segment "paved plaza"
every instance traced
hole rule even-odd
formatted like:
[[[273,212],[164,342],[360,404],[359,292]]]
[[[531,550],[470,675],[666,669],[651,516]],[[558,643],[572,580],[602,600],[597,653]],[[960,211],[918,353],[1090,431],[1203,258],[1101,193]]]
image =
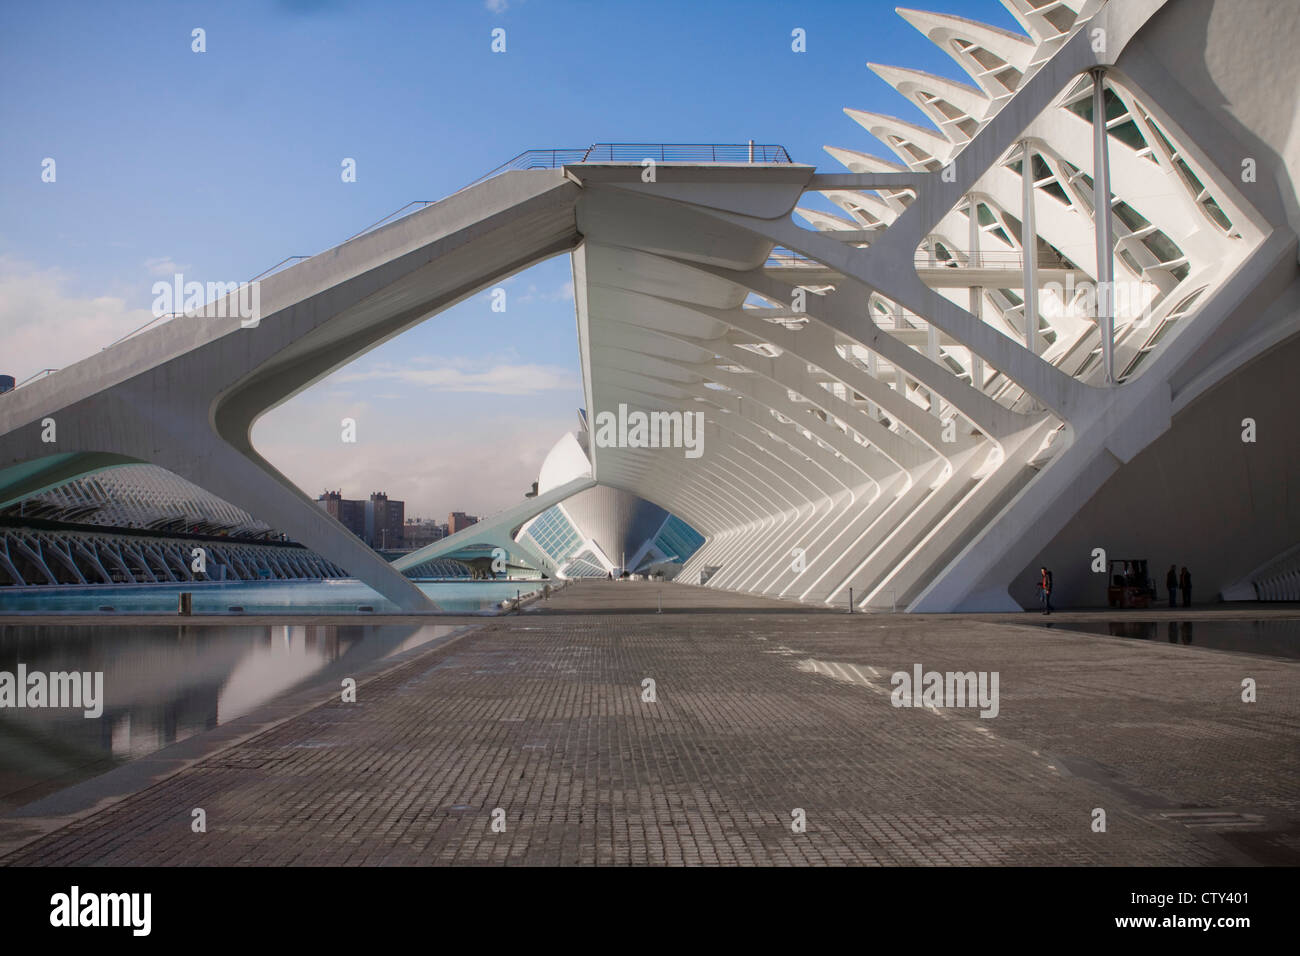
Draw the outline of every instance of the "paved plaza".
[[[360,676],[356,703],[343,703],[334,689],[313,687],[212,735],[129,785],[105,785],[85,807],[51,798],[0,824],[3,864],[324,865],[549,864],[1175,865],[1296,863],[1300,858],[1300,663],[1198,648],[1027,627],[1012,620],[813,612],[771,601],[671,584],[598,582],[571,586],[530,612],[487,621]],[[919,664],[927,671],[998,672],[1000,697],[998,716],[982,719],[976,709],[891,707],[891,675]],[[1241,701],[1244,678],[1256,681],[1257,703]],[[205,810],[207,833],[191,831],[193,809]],[[1095,810],[1105,811],[1105,832],[1094,832]]]

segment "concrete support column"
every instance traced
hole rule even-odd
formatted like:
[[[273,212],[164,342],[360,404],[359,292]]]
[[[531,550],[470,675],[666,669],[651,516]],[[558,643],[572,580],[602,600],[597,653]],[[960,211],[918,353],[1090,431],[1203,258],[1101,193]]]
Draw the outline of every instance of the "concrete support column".
[[[1024,292],[1024,343],[1027,350],[1033,354],[1037,354],[1038,311],[1037,302],[1037,264],[1036,260],[1037,242],[1035,215],[1035,191],[1032,167],[1032,148],[1030,140],[1023,140],[1022,145],[1022,224],[1020,240],[1022,247]]]
[[[903,306],[895,301],[892,312],[895,330],[899,331],[911,327],[911,323],[905,320]],[[906,378],[903,369],[895,365],[895,389],[899,395],[906,396]],[[931,245],[930,254],[932,261],[934,256],[933,244]]]
[[[968,267],[972,269],[979,268],[981,264],[980,247],[981,228],[978,219],[978,202],[973,193],[967,195],[969,220],[968,239]],[[982,390],[984,379],[984,362],[982,357],[970,351],[972,386]],[[969,288],[969,311],[978,320],[982,320],[983,287],[973,286]]]
[[[939,331],[933,324],[927,323],[926,354],[930,360],[937,363],[941,361],[940,356]],[[938,418],[940,414],[940,400],[939,396],[932,387],[926,387],[929,399],[929,411]]]
[[[1115,384],[1113,353],[1114,322],[1113,273],[1114,244],[1110,218],[1111,202],[1108,139],[1106,123],[1103,68],[1094,68],[1091,72],[1093,83],[1094,228],[1096,241],[1098,330],[1100,338],[1104,386],[1111,386]]]

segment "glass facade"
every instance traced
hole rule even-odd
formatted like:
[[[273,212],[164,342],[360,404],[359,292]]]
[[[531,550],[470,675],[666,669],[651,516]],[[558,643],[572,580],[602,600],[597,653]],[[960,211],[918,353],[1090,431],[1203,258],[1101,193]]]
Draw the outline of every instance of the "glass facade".
[[[675,515],[669,515],[654,542],[655,546],[670,559],[685,562],[706,540],[693,528]]]
[[[583,555],[571,562],[565,570],[566,576],[572,578],[605,578],[609,572],[595,561],[589,555]]]
[[[559,506],[555,505],[537,517],[530,525],[526,533],[536,544],[542,550],[554,560],[557,565],[561,564],[577,549],[582,540]]]

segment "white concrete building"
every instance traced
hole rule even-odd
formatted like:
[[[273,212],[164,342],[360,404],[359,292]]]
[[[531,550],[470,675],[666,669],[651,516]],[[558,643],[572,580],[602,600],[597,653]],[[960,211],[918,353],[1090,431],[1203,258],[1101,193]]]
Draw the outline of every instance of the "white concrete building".
[[[1300,530],[1300,445],[1291,416],[1300,343],[1298,58],[1300,19],[1285,0],[1002,0],[1023,28],[1018,35],[952,16],[899,11],[967,71],[969,85],[890,65],[872,68],[932,120],[928,128],[849,108],[858,138],[826,150],[847,172],[823,173],[768,147],[611,147],[529,154],[512,170],[263,280],[261,325],[182,318],[0,398],[0,503],[112,460],[155,461],[281,529],[407,607],[421,607],[423,595],[333,524],[250,447],[247,432],[255,416],[392,335],[529,264],[565,251],[572,255],[585,404],[593,427],[602,413],[703,421],[699,454],[620,425],[615,442],[591,441],[583,467],[545,493],[403,561],[413,564],[480,539],[504,542],[548,508],[596,485],[628,493],[678,516],[705,537],[680,579],[811,602],[935,611],[1010,609],[1032,601],[1032,572],[1043,562],[1055,570],[1059,604],[1102,604],[1106,577],[1093,572],[1096,552],[1192,567],[1199,596],[1293,596]],[[860,151],[870,135],[897,157],[889,162]],[[40,441],[43,420],[58,420],[58,447]]]

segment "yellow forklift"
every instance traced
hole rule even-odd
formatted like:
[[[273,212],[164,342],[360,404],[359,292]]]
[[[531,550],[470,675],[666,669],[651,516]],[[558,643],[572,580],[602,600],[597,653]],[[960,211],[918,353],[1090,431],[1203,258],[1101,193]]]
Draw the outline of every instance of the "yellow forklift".
[[[1113,608],[1148,608],[1158,596],[1153,582],[1148,575],[1148,561],[1144,559],[1110,559],[1108,563],[1108,605]]]

